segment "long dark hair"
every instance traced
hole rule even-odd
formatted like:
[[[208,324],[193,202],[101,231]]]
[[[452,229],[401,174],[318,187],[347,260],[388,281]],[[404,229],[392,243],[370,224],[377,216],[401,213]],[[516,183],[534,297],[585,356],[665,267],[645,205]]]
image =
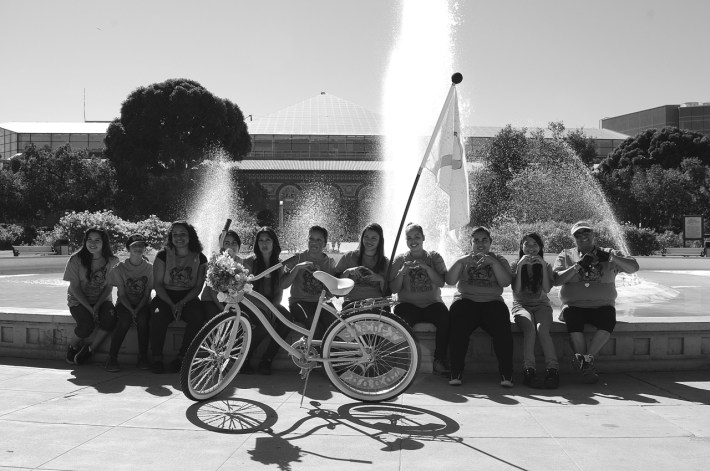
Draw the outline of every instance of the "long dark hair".
[[[256,275],[279,263],[279,259],[281,251],[281,247],[278,238],[274,229],[268,226],[264,226],[257,231],[254,241],[253,250],[255,257],[255,262],[253,268],[253,274]],[[261,234],[267,234],[273,243],[273,247],[271,256],[269,260],[265,260],[259,248],[258,240]],[[271,283],[272,293],[275,292],[280,283],[280,271],[271,275]],[[263,278],[254,282],[254,288],[258,292],[263,292],[263,284],[267,279]]]
[[[203,246],[198,237],[196,230],[193,225],[184,220],[178,220],[173,222],[172,222],[168,232],[167,239],[165,246],[171,249],[174,249],[172,238],[172,230],[177,226],[182,226],[187,230],[189,238],[188,247],[189,251],[195,253],[201,253],[203,250]]]
[[[358,262],[359,267],[363,265],[364,247],[363,241],[365,233],[369,230],[376,232],[379,236],[379,242],[376,250],[374,272],[377,273],[384,271],[385,267],[384,240],[383,229],[378,223],[369,223],[363,230],[361,234],[358,251],[359,251]]]
[[[545,265],[535,264],[532,267],[532,277],[530,277],[527,270],[522,270],[521,275],[521,289],[536,293],[540,291],[542,284],[542,271]],[[520,241],[519,248],[519,260],[524,256],[523,245],[526,238],[530,238],[534,240],[539,247],[538,255],[544,258],[544,244],[541,236],[535,232],[530,232],[523,235]]]
[[[240,249],[242,244],[241,239],[236,231],[230,229],[226,231],[223,241],[227,236],[231,236],[240,247]],[[222,250],[221,246],[219,250]]]
[[[103,228],[97,225],[88,228],[84,233],[81,249],[74,254],[79,257],[81,264],[86,268],[87,274],[87,278],[91,278],[91,267],[93,256],[86,246],[90,233],[97,233],[101,237],[102,243],[102,247],[101,256],[108,262],[114,256],[110,244],[110,240],[107,231]]]

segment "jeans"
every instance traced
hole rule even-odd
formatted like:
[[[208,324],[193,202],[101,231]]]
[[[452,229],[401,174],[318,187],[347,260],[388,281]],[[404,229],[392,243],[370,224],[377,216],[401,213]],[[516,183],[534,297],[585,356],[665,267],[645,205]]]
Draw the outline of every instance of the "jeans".
[[[535,368],[536,364],[535,353],[535,342],[537,336],[544,355],[546,368],[552,368],[559,369],[559,364],[552,339],[550,334],[550,330],[553,323],[552,308],[549,304],[543,304],[525,307],[514,301],[513,306],[514,320],[523,333],[523,368]]]
[[[315,315],[318,304],[318,302],[299,301],[289,304],[289,310],[295,321],[304,325],[309,329],[311,328]],[[322,339],[326,330],[336,319],[334,315],[322,308],[320,314],[314,335],[314,339]],[[328,303],[331,307],[333,306],[329,303]]]
[[[75,335],[79,338],[84,339],[88,338],[94,330],[96,323],[92,312],[88,311],[83,305],[76,305],[69,308],[71,316],[74,318],[77,324],[74,330]],[[110,301],[106,300],[100,306],[98,314],[98,328],[105,331],[109,332],[114,329],[116,322],[114,306]]]
[[[112,334],[109,355],[114,358],[116,358],[127,333],[133,322],[133,316],[123,304],[119,303],[116,307],[117,319],[117,324]],[[149,329],[150,309],[149,305],[145,305],[137,314],[136,319],[136,323],[139,351],[139,355],[143,357],[147,356],[148,345],[149,341]]]
[[[261,360],[272,361],[281,347],[270,335],[260,320],[253,314],[249,311],[247,311],[252,327],[252,342],[247,357],[247,361],[249,361],[260,344],[266,340],[268,343]],[[267,320],[275,329],[280,338],[285,340],[291,329],[276,318],[270,310],[266,312],[262,310],[262,314],[264,314]],[[279,311],[283,315],[289,320],[293,320],[290,312],[283,306],[279,304],[275,306]]]

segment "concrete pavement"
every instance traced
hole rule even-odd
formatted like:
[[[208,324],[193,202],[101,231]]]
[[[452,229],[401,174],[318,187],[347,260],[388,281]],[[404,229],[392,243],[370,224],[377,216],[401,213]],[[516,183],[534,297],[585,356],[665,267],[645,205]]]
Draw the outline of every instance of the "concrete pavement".
[[[96,362],[76,368],[59,361],[0,358],[0,469],[86,470],[107,469],[193,470],[314,469],[363,470],[375,466],[380,470],[459,469],[506,470],[707,470],[710,462],[710,370],[621,374],[603,374],[598,385],[583,385],[576,376],[564,376],[558,390],[534,390],[518,384],[514,389],[502,389],[492,374],[468,375],[461,387],[450,387],[443,378],[421,373],[411,388],[393,402],[366,405],[337,393],[320,370],[312,373],[303,407],[299,407],[301,382],[295,368],[279,371],[272,376],[242,375],[219,398],[202,403],[191,402],[181,394],[177,375],[157,375],[129,367],[118,373],[108,373]]]

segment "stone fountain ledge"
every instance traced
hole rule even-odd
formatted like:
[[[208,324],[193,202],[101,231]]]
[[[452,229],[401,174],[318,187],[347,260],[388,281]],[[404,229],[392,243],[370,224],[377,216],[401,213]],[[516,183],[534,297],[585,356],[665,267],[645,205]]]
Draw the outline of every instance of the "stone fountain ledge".
[[[643,317],[625,316],[620,312],[619,322],[611,340],[602,351],[598,361],[600,370],[614,372],[710,368],[710,316],[666,317]],[[0,355],[17,357],[62,359],[65,354],[67,342],[72,337],[75,324],[67,309],[50,309],[7,307],[0,306]],[[62,273],[67,256],[50,257],[24,257],[0,258],[0,275],[11,276],[17,274],[40,273]],[[473,334],[467,361],[467,369],[472,371],[497,372],[496,361],[488,335],[479,331]],[[710,259],[697,257],[637,257],[642,270],[710,270]],[[422,357],[422,371],[430,373],[433,356],[435,330],[432,324],[420,324],[414,329],[421,349]],[[556,321],[551,332],[563,371],[569,369],[571,351],[564,323]],[[136,335],[133,329],[127,336],[122,347],[119,360],[126,365],[133,365],[137,349]],[[164,352],[169,357],[177,353],[182,337],[182,330],[178,322],[169,329]],[[516,325],[512,323],[516,370],[522,363],[522,335]],[[280,353],[275,364],[276,369],[294,368],[291,362],[285,353]],[[96,361],[105,361],[108,344],[96,356]],[[543,367],[543,360],[538,346],[538,366]],[[555,255],[551,254],[545,258],[554,262]],[[505,254],[510,259],[516,258],[516,254]],[[449,296],[444,302],[452,303]]]
[[[684,317],[658,317],[654,318],[626,317],[620,318],[612,338],[603,349],[598,360],[600,371],[615,372],[678,370],[696,370],[710,367],[710,316]],[[0,307],[0,355],[13,357],[59,359],[65,355],[67,343],[72,337],[75,324],[67,310],[6,308]],[[467,370],[474,372],[497,372],[497,364],[489,337],[479,330],[472,335],[467,361]],[[432,324],[419,324],[414,329],[422,355],[422,372],[431,372],[434,351],[435,329]],[[569,372],[571,351],[565,326],[556,320],[551,331],[563,372]],[[137,341],[133,327],[122,345],[119,360],[123,365],[133,365],[136,359]],[[170,325],[165,346],[165,354],[169,357],[176,355],[182,339],[182,321]],[[522,334],[513,322],[515,365],[517,370],[522,363]],[[274,368],[279,369],[291,369],[295,368],[286,354],[282,352],[276,358]],[[106,358],[108,341],[95,357],[95,361],[103,362]],[[543,368],[542,353],[537,345],[538,365]],[[288,343],[296,340],[298,336],[292,335]]]

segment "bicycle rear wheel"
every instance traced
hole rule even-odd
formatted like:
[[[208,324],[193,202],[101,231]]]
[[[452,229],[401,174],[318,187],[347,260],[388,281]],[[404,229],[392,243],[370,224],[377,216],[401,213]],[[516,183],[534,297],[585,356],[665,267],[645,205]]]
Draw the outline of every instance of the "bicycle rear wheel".
[[[227,387],[238,373],[245,360],[252,338],[252,332],[250,323],[243,313],[240,317],[239,325],[235,324],[237,316],[231,312],[224,312],[211,319],[199,332],[188,348],[181,370],[180,380],[183,393],[192,400],[200,401],[209,399],[217,395]],[[233,329],[237,329],[233,345],[229,350],[230,335]]]
[[[324,368],[330,380],[336,388],[351,398],[368,402],[382,401],[395,397],[405,391],[411,384],[418,370],[420,362],[420,354],[411,328],[396,315],[384,311],[380,313],[353,313],[342,316],[347,325],[337,321],[331,325],[325,335],[322,348],[324,361]],[[361,343],[367,352],[364,357],[360,348]]]

